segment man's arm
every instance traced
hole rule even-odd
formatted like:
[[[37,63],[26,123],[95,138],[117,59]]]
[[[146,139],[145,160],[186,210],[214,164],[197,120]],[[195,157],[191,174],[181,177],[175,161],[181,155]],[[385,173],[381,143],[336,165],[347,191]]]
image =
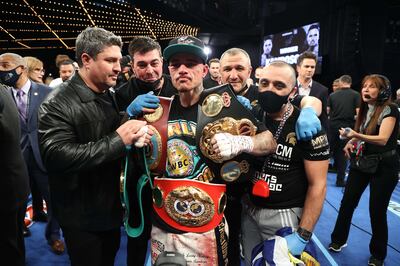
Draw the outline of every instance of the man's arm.
[[[221,156],[223,160],[228,160],[244,152],[247,153],[260,156],[275,152],[276,148],[276,143],[271,132],[267,130],[256,135],[251,137],[249,136],[241,136],[233,135],[229,133],[217,133],[211,140],[211,145],[213,145],[213,151]]]
[[[320,215],[325,197],[326,191],[326,184],[328,168],[329,160],[318,161],[314,161],[304,160],[304,164],[305,170],[307,176],[308,184],[308,188],[302,215],[299,227],[303,228],[311,232],[313,231],[314,227],[317,222]]]

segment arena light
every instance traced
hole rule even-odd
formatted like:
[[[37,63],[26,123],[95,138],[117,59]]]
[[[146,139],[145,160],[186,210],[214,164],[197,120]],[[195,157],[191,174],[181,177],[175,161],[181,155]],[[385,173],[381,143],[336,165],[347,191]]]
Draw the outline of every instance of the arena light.
[[[212,51],[210,47],[206,46],[204,48],[204,53],[207,55],[211,54]]]

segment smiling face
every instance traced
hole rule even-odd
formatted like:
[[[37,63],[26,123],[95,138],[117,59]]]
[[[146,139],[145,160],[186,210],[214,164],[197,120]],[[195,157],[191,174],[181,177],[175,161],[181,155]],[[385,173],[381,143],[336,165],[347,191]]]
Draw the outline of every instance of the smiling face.
[[[138,52],[134,53],[132,62],[133,68],[136,78],[141,80],[145,82],[154,82],[162,77],[162,70],[163,62],[160,54],[158,50],[154,49],[145,53]]]
[[[122,58],[121,51],[121,47],[113,45],[104,48],[95,58],[90,57],[89,55],[85,53],[82,55],[82,59],[84,66],[87,70],[88,75],[87,78],[101,91],[108,89],[116,85],[118,75],[121,70],[120,63],[120,59]]]
[[[191,91],[197,88],[202,87],[203,79],[208,71],[208,67],[203,63],[202,59],[194,55],[185,53],[174,54],[170,59],[168,68],[170,73],[172,83],[175,88],[180,92],[186,92]]]
[[[246,82],[249,77],[250,79],[250,73],[251,75],[252,68],[247,57],[242,53],[238,53],[234,55],[229,54],[225,54],[220,61],[221,65],[220,68],[222,83],[229,83],[233,88],[236,93],[238,93],[246,86]]]

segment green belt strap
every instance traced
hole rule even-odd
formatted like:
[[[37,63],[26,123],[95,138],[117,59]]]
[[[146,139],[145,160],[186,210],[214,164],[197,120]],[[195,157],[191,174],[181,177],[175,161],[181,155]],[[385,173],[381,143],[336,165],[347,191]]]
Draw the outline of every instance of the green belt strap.
[[[137,192],[138,200],[140,211],[140,219],[141,219],[139,227],[131,227],[129,224],[129,203],[128,190],[126,189],[127,175],[129,163],[128,164],[129,158],[129,152],[127,152],[124,173],[123,200],[125,204],[126,209],[126,213],[124,221],[124,225],[128,236],[132,237],[136,237],[140,236],[143,232],[144,226],[144,218],[142,200],[142,191],[144,186],[149,182],[152,189],[153,187],[152,182],[148,168],[144,150],[144,148],[141,148],[141,154],[144,161],[145,172],[139,179],[137,183],[137,188],[136,186]]]

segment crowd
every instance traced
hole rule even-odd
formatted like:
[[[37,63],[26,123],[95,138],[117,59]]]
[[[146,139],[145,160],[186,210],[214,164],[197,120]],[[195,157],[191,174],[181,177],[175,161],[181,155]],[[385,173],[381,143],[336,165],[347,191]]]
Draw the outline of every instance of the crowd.
[[[104,29],[89,27],[81,32],[76,39],[76,62],[67,56],[59,55],[56,60],[60,78],[43,81],[45,75],[43,62],[34,57],[23,57],[14,53],[0,54],[0,152],[2,169],[1,190],[8,204],[2,204],[4,216],[0,225],[6,229],[0,240],[0,248],[12,265],[25,265],[24,236],[29,238],[30,230],[23,225],[29,192],[32,196],[33,220],[46,223],[45,237],[54,254],[67,252],[72,265],[112,265],[120,245],[122,224],[128,232],[127,265],[144,265],[149,240],[152,263],[158,265],[169,261],[174,253],[177,262],[181,260],[190,265],[240,265],[243,258],[245,265],[253,265],[257,261],[291,260],[291,256],[301,259],[312,243],[311,237],[322,210],[326,192],[329,162],[332,157],[337,174],[336,186],[346,187],[329,247],[332,252],[341,252],[346,245],[353,213],[364,190],[369,184],[371,191],[370,210],[372,233],[368,265],[384,265],[388,236],[386,212],[391,195],[398,181],[398,167],[397,140],[399,120],[398,106],[392,103],[390,81],[383,75],[374,74],[365,76],[361,84],[361,93],[353,89],[351,77],[345,74],[334,81],[331,95],[328,88],[313,79],[317,62],[315,51],[310,50],[300,54],[295,67],[279,60],[257,69],[257,82],[249,82],[253,69],[249,54],[241,48],[229,48],[218,58],[207,59],[202,41],[192,36],[175,37],[163,51],[156,41],[147,37],[135,37],[129,44],[129,55],[121,56],[122,42],[120,37]],[[268,246],[270,252],[261,252],[256,248],[272,239],[285,245]],[[307,38],[311,44],[318,33],[318,28],[310,28]],[[267,257],[276,250],[284,248],[283,258]],[[164,159],[166,164],[157,172],[151,170]],[[121,202],[121,172],[124,178],[122,188],[125,197]],[[272,49],[267,39],[263,53]],[[168,73],[163,73],[163,64],[168,65]],[[170,97],[170,107],[163,101]],[[346,182],[346,173],[350,161],[350,169]],[[199,127],[209,120],[204,128]]]

